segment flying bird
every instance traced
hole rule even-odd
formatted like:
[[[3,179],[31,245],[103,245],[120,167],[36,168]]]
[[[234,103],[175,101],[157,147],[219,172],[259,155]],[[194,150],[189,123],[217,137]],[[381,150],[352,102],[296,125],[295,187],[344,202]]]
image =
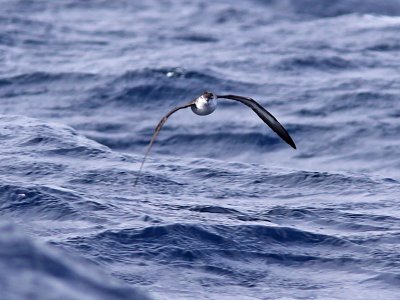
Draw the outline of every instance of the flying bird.
[[[242,103],[249,107],[283,140],[293,148],[296,149],[296,145],[284,127],[280,124],[276,118],[252,98],[229,94],[230,95],[217,95],[206,90],[201,96],[190,102],[174,108],[163,117],[158,124],[155,129],[141,164],[138,174],[136,178],[135,185],[137,184],[141,172],[145,161],[161,129],[171,115],[179,110],[190,107],[195,114],[203,116],[208,115],[215,111],[217,107],[217,99],[225,99],[237,101]]]

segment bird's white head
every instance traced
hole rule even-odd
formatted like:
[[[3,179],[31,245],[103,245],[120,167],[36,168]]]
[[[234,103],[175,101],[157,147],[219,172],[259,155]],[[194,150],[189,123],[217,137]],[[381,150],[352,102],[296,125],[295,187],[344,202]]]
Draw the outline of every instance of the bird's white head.
[[[211,92],[205,91],[202,95],[195,100],[193,105],[191,107],[192,110],[195,114],[200,115],[208,115],[215,111],[217,107],[217,96]]]

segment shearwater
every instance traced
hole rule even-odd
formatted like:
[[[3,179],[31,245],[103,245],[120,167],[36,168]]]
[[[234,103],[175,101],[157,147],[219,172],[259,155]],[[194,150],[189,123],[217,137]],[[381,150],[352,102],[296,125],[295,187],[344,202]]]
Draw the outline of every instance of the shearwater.
[[[246,105],[252,109],[273,131],[277,133],[279,137],[296,150],[296,146],[293,140],[285,128],[280,124],[276,118],[252,98],[229,94],[230,95],[217,95],[206,90],[201,96],[190,102],[174,108],[165,115],[160,121],[156,127],[152,137],[139,169],[139,171],[135,181],[135,185],[137,184],[145,161],[153,145],[155,140],[163,126],[171,115],[179,110],[190,107],[195,114],[203,116],[208,115],[215,111],[217,107],[217,101],[221,98],[240,102]]]

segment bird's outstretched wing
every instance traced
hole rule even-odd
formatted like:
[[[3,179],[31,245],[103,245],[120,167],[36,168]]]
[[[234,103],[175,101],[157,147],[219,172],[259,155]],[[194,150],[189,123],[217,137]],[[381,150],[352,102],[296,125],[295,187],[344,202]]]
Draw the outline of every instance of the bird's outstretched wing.
[[[259,104],[254,99],[246,97],[234,95],[217,95],[217,98],[221,98],[239,101],[244,104],[251,108],[262,120],[288,144],[296,150],[296,146],[293,140],[288,133],[284,127],[280,124],[276,118]]]
[[[139,171],[134,184],[136,186],[140,176],[144,163],[152,147],[155,140],[164,124],[165,124],[167,120],[172,114],[181,109],[187,108],[194,104],[193,100],[192,102],[174,108],[170,111],[162,118],[158,124],[155,129],[152,137],[149,143],[148,147],[141,164],[139,170]]]

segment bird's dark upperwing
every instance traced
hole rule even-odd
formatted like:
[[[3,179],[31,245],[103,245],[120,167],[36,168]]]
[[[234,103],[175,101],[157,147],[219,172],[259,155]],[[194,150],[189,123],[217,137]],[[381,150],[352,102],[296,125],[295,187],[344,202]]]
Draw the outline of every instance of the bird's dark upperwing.
[[[167,113],[160,121],[156,127],[147,149],[139,169],[139,171],[134,184],[136,186],[137,183],[139,179],[144,163],[153,145],[153,144],[161,129],[166,122],[169,117],[178,110],[190,107],[194,102],[193,101],[191,102],[181,106],[176,107]]]
[[[288,144],[296,150],[296,146],[293,140],[290,136],[286,130],[278,121],[273,115],[266,110],[258,103],[254,99],[235,95],[217,95],[217,98],[222,98],[239,101],[251,108],[260,118]]]

